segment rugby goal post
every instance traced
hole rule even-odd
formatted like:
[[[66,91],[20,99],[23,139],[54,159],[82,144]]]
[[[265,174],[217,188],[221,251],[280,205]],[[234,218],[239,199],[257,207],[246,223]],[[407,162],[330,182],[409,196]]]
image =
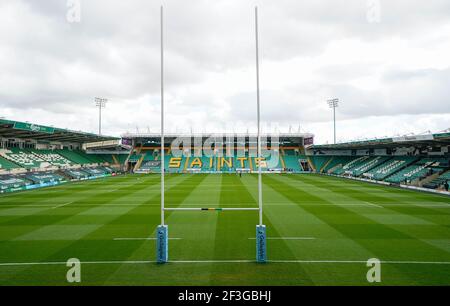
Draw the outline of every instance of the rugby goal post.
[[[164,180],[165,173],[164,162],[165,158],[164,143],[164,51],[163,20],[163,6],[161,6],[160,11],[161,67],[160,78],[161,76],[161,168],[161,224],[157,227],[156,236],[156,259],[157,263],[165,263],[169,261],[169,257],[168,244],[169,240],[168,233],[168,226],[165,222],[165,211],[230,211],[258,211],[259,217],[259,222],[256,226],[256,262],[261,263],[267,262],[266,227],[263,223],[262,179],[261,163],[258,163],[258,207],[213,208],[201,207],[189,207],[169,208],[165,207],[165,200],[164,195],[165,191]],[[261,159],[261,138],[260,115],[259,57],[258,19],[258,8],[255,6],[255,23],[256,79],[256,95],[257,117],[257,157]]]

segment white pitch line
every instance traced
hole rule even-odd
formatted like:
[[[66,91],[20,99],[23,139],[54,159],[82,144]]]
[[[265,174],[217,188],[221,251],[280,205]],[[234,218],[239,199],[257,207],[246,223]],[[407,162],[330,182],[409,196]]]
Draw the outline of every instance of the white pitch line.
[[[68,202],[66,203],[52,207],[52,209],[54,209],[62,207],[70,204],[74,202]]]
[[[317,238],[313,237],[268,237],[265,239],[272,240],[313,240]],[[249,239],[254,240],[257,238],[253,237],[247,238]]]
[[[381,206],[373,203],[367,202],[363,202],[371,206],[379,208],[385,208]]]
[[[149,237],[146,237],[142,238],[115,238],[112,240],[156,240],[156,238]],[[170,240],[180,240],[183,238],[167,238]]]
[[[269,263],[291,264],[366,264],[368,260],[268,260]],[[175,264],[183,264],[212,263],[256,263],[256,260],[174,260],[168,262]],[[450,261],[439,261],[435,262],[427,261],[381,261],[382,264],[409,265],[450,265]],[[147,264],[156,263],[156,261],[146,261],[87,261],[81,262],[81,264],[92,265],[99,264],[97,265],[118,264]],[[0,267],[17,266],[29,266],[52,265],[66,265],[66,262],[29,262],[7,263],[0,263]]]
[[[338,203],[334,204],[306,203],[268,203],[263,206],[287,206],[296,207],[297,205],[304,206],[369,206],[367,205],[376,206],[381,208],[392,207],[410,207],[414,206],[434,208],[450,208],[450,204],[432,204],[412,203],[400,204],[384,203],[383,206],[371,203]],[[95,206],[128,207],[134,207],[137,205],[142,206],[159,207],[159,204],[130,204],[122,203],[124,204],[116,203],[84,203],[82,204],[76,204],[77,207],[91,206]],[[54,207],[54,204],[0,204],[0,208],[18,208],[41,207]],[[182,204],[187,207],[197,205],[220,208],[215,204],[203,203],[205,204]],[[237,206],[250,205],[255,203],[234,203],[232,204],[223,204],[222,208],[223,207],[230,206]]]

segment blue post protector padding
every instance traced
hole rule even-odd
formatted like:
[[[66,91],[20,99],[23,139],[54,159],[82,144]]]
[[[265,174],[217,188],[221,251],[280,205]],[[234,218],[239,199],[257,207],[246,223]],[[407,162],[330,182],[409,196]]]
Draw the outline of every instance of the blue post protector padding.
[[[159,225],[157,228],[157,235],[156,239],[157,243],[157,262],[160,263],[166,263],[168,260],[168,226],[166,225]]]
[[[256,258],[257,262],[261,263],[265,263],[267,261],[266,242],[266,226],[264,225],[257,225],[256,228]]]

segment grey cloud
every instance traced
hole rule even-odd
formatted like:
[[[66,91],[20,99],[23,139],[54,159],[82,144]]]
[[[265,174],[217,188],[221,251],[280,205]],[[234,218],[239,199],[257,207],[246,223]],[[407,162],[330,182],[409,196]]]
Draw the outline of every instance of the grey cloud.
[[[219,102],[210,88],[204,88],[204,93],[188,90],[192,86],[201,86],[214,73],[226,73],[244,69],[254,69],[254,49],[253,6],[259,4],[261,51],[262,61],[276,64],[299,58],[306,59],[319,58],[331,43],[344,39],[380,43],[381,49],[389,39],[400,37],[412,45],[421,45],[421,40],[429,34],[445,30],[450,16],[450,2],[442,0],[413,0],[381,1],[381,23],[370,24],[366,21],[367,0],[309,1],[284,0],[276,1],[189,1],[165,0],[165,42],[167,103],[171,108],[170,118],[190,124],[239,121],[255,122],[255,93],[247,89],[222,97]],[[119,127],[134,130],[135,125],[158,127],[159,93],[159,3],[141,0],[119,1],[95,0],[82,0],[82,21],[78,25],[66,22],[66,1],[7,0],[0,3],[0,106],[16,112],[40,110],[57,114],[77,114],[81,121],[95,122],[92,115],[92,97],[99,95],[107,97],[111,100],[109,108],[112,117],[121,117],[117,122],[105,120],[105,124],[116,134]],[[380,64],[356,60],[351,66],[338,63],[318,67],[314,73],[316,78],[277,89],[263,89],[261,96],[263,120],[291,124],[306,122],[324,122],[331,119],[325,101],[327,97],[338,96],[342,102],[338,110],[342,119],[382,115],[448,113],[448,104],[450,73],[448,69],[426,69],[407,71],[393,67],[384,67],[379,88],[369,90],[356,86],[353,82],[366,77],[377,76]],[[438,48],[440,43],[434,42],[432,48]]]

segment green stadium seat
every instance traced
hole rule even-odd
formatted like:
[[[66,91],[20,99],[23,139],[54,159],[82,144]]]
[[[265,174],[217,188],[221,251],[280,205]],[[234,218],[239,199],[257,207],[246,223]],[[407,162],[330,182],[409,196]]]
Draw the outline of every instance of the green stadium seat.
[[[326,165],[325,164],[333,157],[324,155],[326,156],[311,155],[313,156],[309,156],[309,157],[311,160],[316,171],[317,172],[321,172],[322,168]]]
[[[447,171],[431,181],[423,185],[423,187],[428,188],[435,189],[441,186],[446,182],[450,182],[450,171]]]
[[[398,171],[417,161],[418,159],[417,157],[403,156],[397,156],[376,167],[364,174],[364,176],[377,180],[383,180]]]
[[[0,156],[0,170],[10,170],[18,168],[20,168],[22,167],[12,162],[5,158]]]
[[[76,164],[83,165],[99,163],[90,158],[89,155],[79,150],[68,150],[64,149],[62,150],[55,150],[55,152],[63,156],[69,160]]]

